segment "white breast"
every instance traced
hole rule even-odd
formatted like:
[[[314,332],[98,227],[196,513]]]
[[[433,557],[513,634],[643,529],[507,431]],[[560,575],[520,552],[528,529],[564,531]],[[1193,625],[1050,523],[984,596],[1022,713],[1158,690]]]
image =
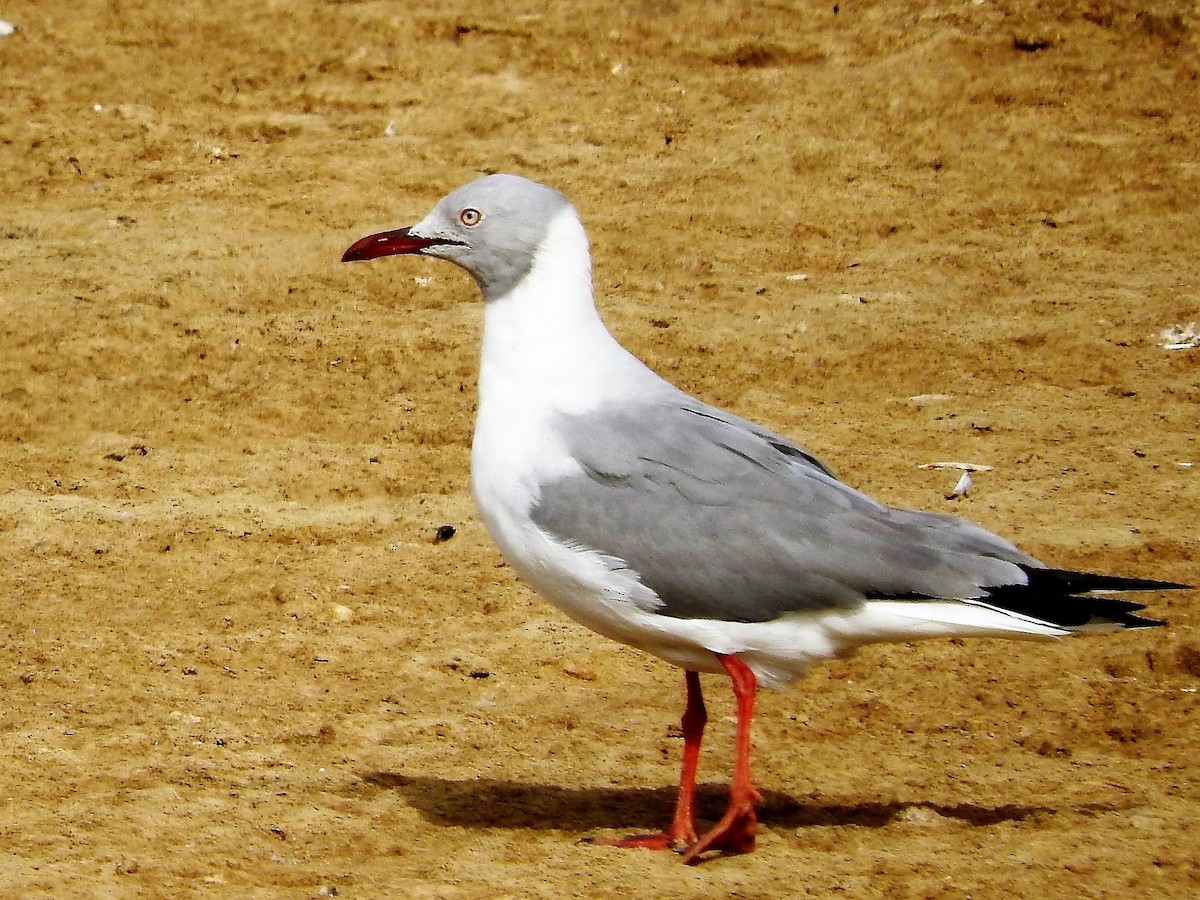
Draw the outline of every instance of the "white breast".
[[[590,265],[586,237],[575,215],[568,210],[553,222],[527,276],[507,295],[487,301],[480,371],[478,414],[472,450],[472,490],[486,528],[509,563],[530,586],[584,625],[618,640],[644,647],[642,636],[655,618],[637,609],[654,601],[654,595],[626,571],[613,571],[600,553],[567,546],[543,533],[530,518],[542,485],[558,478],[580,475],[582,470],[553,428],[562,417],[583,415],[605,404],[671,388],[611,338],[595,310],[591,292]]]

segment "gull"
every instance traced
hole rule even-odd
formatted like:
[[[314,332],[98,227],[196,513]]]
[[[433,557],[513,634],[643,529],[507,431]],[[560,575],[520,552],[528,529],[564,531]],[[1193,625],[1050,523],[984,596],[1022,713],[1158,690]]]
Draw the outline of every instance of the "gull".
[[[681,667],[685,672],[684,746],[674,818],[664,832],[612,840],[620,846],[677,850],[689,864],[716,853],[748,853],[755,845],[757,793],[750,772],[751,719],[759,685],[782,690],[815,664],[875,642],[962,636],[1052,638],[1075,632],[1163,625],[1134,614],[1145,606],[1093,593],[1184,588],[1171,582],[1051,569],[1006,540],[960,518],[882,505],[842,482],[815,456],[782,435],[691,397],[658,376],[610,336],[593,301],[589,244],[579,216],[561,192],[518,176],[494,173],[447,194],[416,226],[364,236],[344,253],[343,262],[409,253],[449,260],[472,275],[484,298],[478,410],[471,455],[471,488],[484,525],[507,561],[528,584],[580,624]],[[738,712],[728,809],[706,832],[698,833],[694,809],[696,773],[706,716],[698,673],[723,673],[730,678]]]

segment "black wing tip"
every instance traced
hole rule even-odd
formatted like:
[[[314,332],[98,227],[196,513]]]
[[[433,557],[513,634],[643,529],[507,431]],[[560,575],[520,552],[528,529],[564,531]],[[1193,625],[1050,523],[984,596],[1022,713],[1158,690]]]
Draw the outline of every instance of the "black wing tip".
[[[1158,580],[1126,577],[1033,566],[1020,566],[1027,579],[1027,584],[990,587],[986,603],[1070,630],[1087,630],[1093,627],[1141,628],[1162,627],[1166,622],[1134,614],[1146,608],[1144,604],[1129,600],[1102,596],[1106,593],[1139,592],[1190,589],[1190,585]]]
[[[1192,590],[1195,586],[1183,583],[1124,576],[1118,576],[1045,567],[1019,566],[1029,579],[1029,587],[1035,589],[1039,587],[1052,587],[1064,592],[1073,594],[1099,592],[1124,592],[1174,590]]]
[[[1144,628],[1163,627],[1167,625],[1166,621],[1135,614],[1145,609],[1145,604],[1109,598],[1093,597],[1075,598],[1086,605],[1086,609],[1093,614],[1093,621],[1098,624],[1109,623],[1125,628]]]
[[[1146,590],[1195,590],[1196,586],[1188,583],[1168,582],[1151,582],[1151,586]]]
[[[1134,578],[1125,578],[1117,576],[1100,576],[1114,579],[1121,584],[1112,587],[1106,584],[1086,590],[1091,591],[1105,591],[1116,592],[1139,591],[1186,590],[1194,590],[1196,586],[1185,583]]]

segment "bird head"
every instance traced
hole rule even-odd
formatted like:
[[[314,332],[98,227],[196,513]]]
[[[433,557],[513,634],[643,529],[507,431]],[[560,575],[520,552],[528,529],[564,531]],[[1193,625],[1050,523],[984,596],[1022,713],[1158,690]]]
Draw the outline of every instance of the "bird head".
[[[472,181],[444,197],[424,219],[411,227],[372,234],[357,241],[345,251],[341,261],[348,262],[401,254],[415,254],[445,259],[463,268],[475,278],[486,299],[503,296],[527,274],[552,222],[565,211],[574,212],[562,193],[543,185],[515,175],[495,174]]]

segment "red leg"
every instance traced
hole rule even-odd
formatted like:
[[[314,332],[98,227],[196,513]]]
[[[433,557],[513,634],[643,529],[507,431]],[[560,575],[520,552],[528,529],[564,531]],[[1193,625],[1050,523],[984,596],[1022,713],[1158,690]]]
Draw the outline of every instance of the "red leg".
[[[749,759],[751,746],[750,730],[758,682],[752,671],[737,656],[717,654],[719,660],[730,677],[737,702],[737,725],[734,763],[729,804],[723,818],[685,852],[682,860],[689,865],[701,862],[701,855],[712,850],[734,853],[747,853],[754,849],[757,822],[754,805],[760,797],[751,780]]]
[[[693,845],[697,840],[694,816],[695,784],[700,749],[707,718],[698,673],[688,670],[684,672],[687,697],[685,709],[681,721],[684,742],[679,787],[674,817],[669,829],[657,834],[635,835],[613,841],[614,845],[624,847],[641,847],[653,849],[681,849]]]

